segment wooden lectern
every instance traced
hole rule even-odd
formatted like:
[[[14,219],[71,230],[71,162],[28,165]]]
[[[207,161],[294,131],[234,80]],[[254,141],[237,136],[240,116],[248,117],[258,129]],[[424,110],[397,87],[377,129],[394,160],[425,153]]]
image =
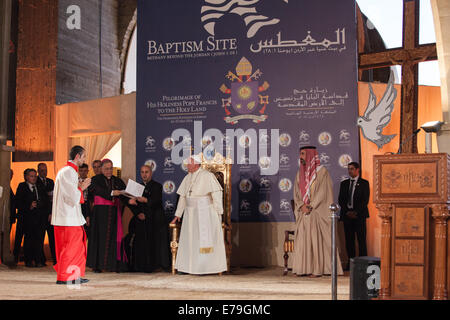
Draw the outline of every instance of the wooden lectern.
[[[448,288],[450,288],[450,229],[448,223],[450,203],[450,156],[444,152],[433,154],[410,154],[374,156],[374,201],[379,212],[379,216],[382,220],[381,239],[381,286],[379,294],[380,299],[430,299],[443,300],[448,299]]]

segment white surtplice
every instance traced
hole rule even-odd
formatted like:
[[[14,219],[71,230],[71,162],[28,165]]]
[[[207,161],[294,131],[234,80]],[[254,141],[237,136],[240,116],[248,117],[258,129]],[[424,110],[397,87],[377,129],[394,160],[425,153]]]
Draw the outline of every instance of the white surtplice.
[[[193,173],[189,173],[183,180],[177,192],[180,196],[175,216],[183,218],[175,267],[179,271],[192,274],[206,274],[223,272],[227,270],[227,266],[222,226],[222,216],[223,212],[222,199],[222,188],[213,174],[206,170],[200,168]]]

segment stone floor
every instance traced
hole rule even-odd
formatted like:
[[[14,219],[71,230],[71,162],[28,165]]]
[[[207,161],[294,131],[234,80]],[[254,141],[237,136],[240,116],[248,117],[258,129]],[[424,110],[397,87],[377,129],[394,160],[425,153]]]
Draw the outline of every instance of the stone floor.
[[[150,273],[94,273],[89,269],[84,276],[91,281],[80,286],[55,285],[56,274],[50,266],[39,268],[27,268],[20,264],[12,270],[2,265],[0,269],[0,300],[26,300],[30,299],[47,300],[107,300],[111,299],[126,300],[253,300],[331,300],[331,276],[316,278],[300,277],[290,274],[282,276],[282,267],[258,268],[234,268],[231,274],[198,276],[192,275],[173,275],[164,272]],[[349,278],[348,274],[338,277],[338,300],[349,300]]]

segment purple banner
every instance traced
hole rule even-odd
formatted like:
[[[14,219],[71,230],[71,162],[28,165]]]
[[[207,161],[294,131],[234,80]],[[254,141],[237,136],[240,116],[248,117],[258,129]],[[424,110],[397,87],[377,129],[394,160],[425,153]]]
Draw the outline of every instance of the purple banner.
[[[244,222],[267,221],[294,221],[290,202],[293,197],[293,185],[299,166],[299,147],[306,145],[317,145],[321,162],[329,171],[333,179],[336,198],[341,179],[347,175],[347,162],[359,160],[358,130],[355,125],[357,116],[357,61],[355,0],[349,0],[290,0],[269,1],[257,0],[139,0],[138,6],[137,127],[136,137],[137,169],[145,162],[154,164],[154,179],[163,184],[165,208],[170,215],[175,208],[176,190],[187,172],[182,163],[193,146],[195,153],[204,152],[205,158],[212,158],[217,152],[233,160],[232,179],[232,220]]]

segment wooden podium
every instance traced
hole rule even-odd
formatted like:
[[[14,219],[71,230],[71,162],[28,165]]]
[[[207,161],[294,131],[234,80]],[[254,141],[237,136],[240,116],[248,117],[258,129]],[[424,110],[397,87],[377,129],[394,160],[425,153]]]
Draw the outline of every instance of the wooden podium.
[[[381,237],[381,286],[379,294],[380,299],[429,299],[444,300],[448,299],[448,288],[450,288],[450,228],[448,223],[450,203],[450,156],[444,152],[433,154],[410,154],[374,156],[374,201],[379,212],[379,216],[382,220]]]

